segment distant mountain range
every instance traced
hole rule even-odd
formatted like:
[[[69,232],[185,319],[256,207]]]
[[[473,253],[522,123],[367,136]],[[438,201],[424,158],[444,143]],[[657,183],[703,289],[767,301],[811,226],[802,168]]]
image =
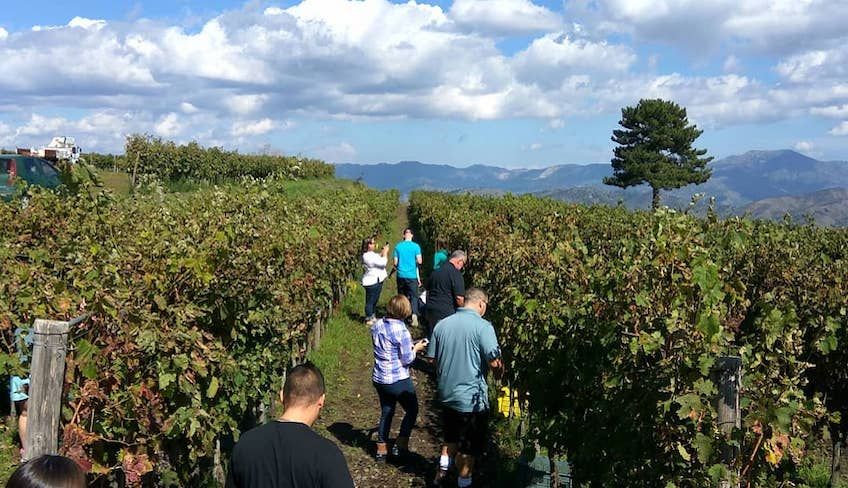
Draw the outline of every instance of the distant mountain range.
[[[824,190],[799,196],[779,197],[763,199],[755,202],[745,207],[744,212],[756,218],[779,219],[788,213],[799,218],[812,217],[819,225],[838,226],[848,226],[848,189],[844,188]]]
[[[748,214],[760,218],[781,218],[787,212],[799,220],[808,214],[824,225],[848,226],[848,161],[820,161],[790,150],[774,151],[752,151],[712,162],[713,175],[707,183],[663,193],[663,204],[678,208],[688,206],[694,194],[699,193],[704,195],[697,207],[703,209],[709,202],[709,197],[715,197],[715,207],[723,214]],[[642,187],[624,190],[602,184],[603,177],[611,174],[610,164],[558,165],[540,169],[507,169],[493,166],[475,165],[463,168],[405,161],[400,163],[368,165],[338,164],[336,172],[338,177],[361,180],[370,186],[381,189],[395,188],[406,194],[415,189],[498,194],[507,192],[538,194],[577,203],[615,205],[620,203],[630,208],[649,208],[651,199],[650,188]]]
[[[392,165],[386,163],[371,165],[343,164],[336,165],[336,173],[338,177],[353,179],[361,178],[369,186],[380,189],[396,188],[405,194],[417,189],[428,189],[445,191],[466,190],[488,190],[517,193],[531,193],[537,191],[599,184],[604,176],[610,175],[610,164],[561,165],[540,169],[507,169],[495,166],[477,165],[461,168],[448,165],[427,164],[415,161],[403,161]]]

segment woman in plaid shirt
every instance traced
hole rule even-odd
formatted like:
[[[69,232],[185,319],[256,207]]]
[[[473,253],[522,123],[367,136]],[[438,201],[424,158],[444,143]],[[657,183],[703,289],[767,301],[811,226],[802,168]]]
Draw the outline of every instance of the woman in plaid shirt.
[[[374,366],[372,380],[378,395],[381,407],[381,416],[377,432],[378,436],[376,457],[377,461],[385,462],[388,454],[387,443],[395,410],[396,404],[400,403],[405,412],[396,441],[390,455],[396,458],[404,457],[408,452],[409,437],[415,424],[418,411],[418,402],[415,388],[409,373],[409,367],[415,359],[416,353],[425,350],[427,343],[423,341],[413,344],[410,334],[404,322],[411,314],[411,306],[409,301],[404,295],[396,295],[387,304],[387,316],[372,325],[371,332],[374,349]]]

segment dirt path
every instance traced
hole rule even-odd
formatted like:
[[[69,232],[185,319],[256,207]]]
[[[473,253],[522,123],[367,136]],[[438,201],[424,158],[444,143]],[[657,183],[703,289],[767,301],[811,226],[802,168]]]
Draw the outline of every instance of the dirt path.
[[[357,487],[362,488],[381,487],[392,488],[425,487],[433,479],[442,439],[439,407],[434,400],[435,390],[434,379],[426,372],[423,364],[413,367],[412,374],[419,401],[419,413],[416,425],[410,440],[411,459],[405,465],[379,464],[374,461],[376,428],[380,415],[378,398],[371,381],[373,354],[369,328],[364,323],[364,289],[353,281],[344,299],[332,317],[319,349],[313,352],[310,357],[323,371],[327,384],[327,398],[324,410],[315,427],[321,434],[337,443],[344,453]],[[500,449],[510,434],[505,432],[511,428],[493,420],[490,448],[475,470],[475,486],[496,487],[517,487],[511,476],[511,460],[518,455],[514,451],[505,459]],[[393,243],[399,239],[402,230],[407,224],[406,206],[402,205],[398,207],[397,218],[387,235],[378,237]],[[388,279],[384,287],[378,307],[378,316],[385,312],[385,304],[397,292],[395,279]],[[393,422],[392,439],[396,436],[404,411],[398,406]],[[410,329],[414,340],[423,336],[420,330]],[[455,486],[454,481],[446,486]]]
[[[419,400],[419,415],[410,442],[411,459],[403,465],[378,464],[373,460],[375,431],[380,415],[379,402],[371,380],[373,357],[370,333],[363,321],[364,293],[362,287],[351,282],[348,293],[328,325],[328,329],[319,349],[311,355],[311,359],[321,367],[327,381],[327,402],[316,427],[320,433],[338,444],[345,456],[357,487],[424,487],[433,476],[435,463],[440,447],[441,433],[437,408],[433,403],[434,387],[432,379],[423,370],[413,369],[412,374]],[[391,242],[396,242],[401,230],[406,224],[406,208],[400,205],[397,218],[390,235],[382,236]],[[395,279],[389,279],[384,287],[377,312],[384,312],[385,303],[396,293]],[[393,421],[392,439],[396,434],[404,412],[399,405]],[[417,330],[411,330],[414,339],[421,335]]]

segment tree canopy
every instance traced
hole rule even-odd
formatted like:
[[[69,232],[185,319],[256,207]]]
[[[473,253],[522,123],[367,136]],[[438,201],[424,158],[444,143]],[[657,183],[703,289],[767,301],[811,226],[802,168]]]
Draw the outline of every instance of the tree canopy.
[[[611,161],[613,176],[604,178],[604,184],[625,188],[648,183],[653,190],[652,209],[660,205],[660,190],[676,189],[691,184],[702,184],[710,178],[711,170],[706,166],[713,158],[704,156],[708,150],[693,148],[693,142],[704,132],[688,121],[686,109],[673,102],[660,99],[643,99],[634,107],[622,108],[622,117],[618,124],[623,128],[614,130],[612,138],[619,146],[614,149],[614,157]]]

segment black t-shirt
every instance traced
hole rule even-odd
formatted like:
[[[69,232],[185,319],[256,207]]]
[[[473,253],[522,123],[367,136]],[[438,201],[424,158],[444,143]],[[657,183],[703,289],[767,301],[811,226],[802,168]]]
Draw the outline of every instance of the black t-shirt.
[[[465,295],[465,291],[464,278],[459,270],[449,261],[441,265],[440,268],[431,273],[427,283],[427,298],[426,305],[428,310],[439,312],[443,315],[449,315],[454,313],[456,309],[456,297]]]
[[[234,449],[226,484],[226,488],[353,488],[354,484],[345,460],[339,448],[330,441],[317,434],[307,425],[296,422],[274,421],[251,430],[243,434]]]

